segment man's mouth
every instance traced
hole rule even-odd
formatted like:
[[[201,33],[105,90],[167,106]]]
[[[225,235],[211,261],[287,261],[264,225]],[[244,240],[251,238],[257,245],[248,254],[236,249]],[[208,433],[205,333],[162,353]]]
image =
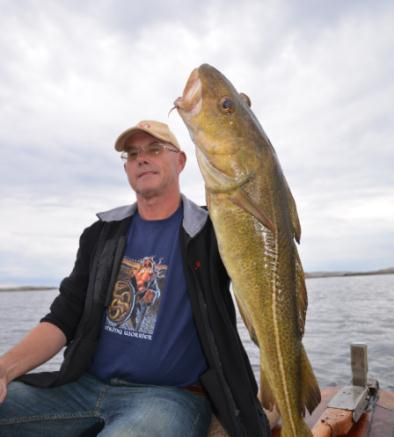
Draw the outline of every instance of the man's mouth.
[[[153,175],[157,174],[157,172],[151,171],[145,171],[141,173],[138,175],[138,179],[139,178],[146,176]]]

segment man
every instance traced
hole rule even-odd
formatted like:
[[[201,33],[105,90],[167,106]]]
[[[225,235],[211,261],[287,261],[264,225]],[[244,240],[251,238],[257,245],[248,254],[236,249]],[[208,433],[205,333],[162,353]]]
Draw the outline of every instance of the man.
[[[179,176],[185,165],[186,156],[166,124],[155,121],[142,121],[119,136],[114,146],[125,160],[124,168],[137,200],[136,204],[98,214],[99,219],[82,233],[75,265],[70,275],[61,282],[59,294],[51,306],[50,311],[26,337],[0,359],[0,436],[68,436],[89,435],[116,436],[207,436],[212,407],[231,436],[270,436],[268,424],[256,396],[257,388],[249,362],[236,330],[235,311],[229,291],[229,279],[219,256],[214,231],[206,210],[197,206],[180,193]],[[66,345],[65,357],[59,372],[25,374],[49,359]]]

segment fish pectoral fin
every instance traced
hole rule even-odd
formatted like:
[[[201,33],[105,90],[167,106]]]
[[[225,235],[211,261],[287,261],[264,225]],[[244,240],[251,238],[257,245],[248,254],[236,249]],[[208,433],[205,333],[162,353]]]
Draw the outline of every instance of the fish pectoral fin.
[[[272,232],[275,233],[276,229],[275,225],[273,223],[270,219],[259,206],[254,203],[252,199],[241,189],[237,189],[229,196],[230,200],[236,205],[252,216]]]
[[[230,192],[247,181],[248,177],[245,177],[245,180],[238,180],[226,174],[222,171],[216,166],[213,158],[208,158],[197,146],[196,151],[196,155],[199,167],[204,178],[206,189],[211,192],[220,193],[225,193]]]
[[[258,397],[263,407],[268,410],[272,411],[275,405],[275,400],[271,387],[265,374],[260,364],[260,383]]]
[[[300,409],[300,413],[303,417],[305,414],[305,407],[311,415],[314,410],[319,404],[321,400],[321,392],[312,368],[304,348],[302,345],[301,350],[300,360],[301,378],[301,394],[300,398],[301,402]]]

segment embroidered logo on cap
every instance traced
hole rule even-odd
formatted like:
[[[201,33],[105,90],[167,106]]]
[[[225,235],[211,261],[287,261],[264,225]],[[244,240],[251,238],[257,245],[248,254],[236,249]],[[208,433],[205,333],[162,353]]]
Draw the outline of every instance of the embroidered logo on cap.
[[[148,123],[140,123],[138,126],[142,128],[148,129],[152,126]]]

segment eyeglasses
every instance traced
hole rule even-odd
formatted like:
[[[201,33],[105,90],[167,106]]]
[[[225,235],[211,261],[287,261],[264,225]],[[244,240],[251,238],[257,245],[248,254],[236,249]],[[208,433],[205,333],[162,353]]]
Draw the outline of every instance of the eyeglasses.
[[[122,152],[121,159],[125,161],[135,161],[141,153],[147,156],[157,156],[161,154],[165,150],[167,150],[175,153],[179,153],[179,150],[174,148],[169,145],[162,143],[156,142],[141,147],[135,148],[131,148],[126,151]]]

